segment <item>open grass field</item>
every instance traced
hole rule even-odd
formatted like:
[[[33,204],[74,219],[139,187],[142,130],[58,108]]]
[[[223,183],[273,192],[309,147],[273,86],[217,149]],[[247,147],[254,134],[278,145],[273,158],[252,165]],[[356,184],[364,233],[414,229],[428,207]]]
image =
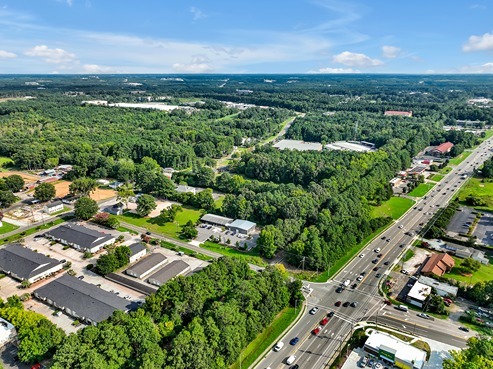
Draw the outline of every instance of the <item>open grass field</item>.
[[[464,203],[469,194],[486,202],[486,206],[481,207],[477,207],[477,209],[493,211],[493,182],[482,182],[482,180],[478,178],[470,178],[467,182],[465,186],[463,186],[459,194],[459,200]]]
[[[291,306],[282,311],[266,329],[261,333],[242,351],[240,356],[241,360],[241,365],[239,361],[230,366],[230,369],[249,368],[262,353],[268,348],[272,346],[276,343],[278,338],[284,331],[296,318],[300,311],[300,307],[296,311]]]
[[[472,152],[470,151],[464,151],[463,153],[456,157],[452,159],[450,159],[449,164],[452,165],[458,165],[469,156]]]
[[[11,236],[6,238],[0,239],[0,245],[9,243],[13,242],[30,235],[39,231],[40,231],[51,228],[68,220],[73,219],[73,217],[69,216],[64,216],[66,217],[59,218],[51,222],[47,223],[43,225],[40,225],[15,234]]]
[[[181,227],[187,223],[190,220],[195,223],[202,216],[200,211],[184,207],[183,206],[183,211],[178,213],[174,221],[165,223],[156,218],[141,217],[137,214],[130,212],[125,212],[124,214],[116,217],[121,221],[126,222],[136,226],[143,227],[153,232],[167,235],[174,238],[179,239],[179,235],[181,231]]]
[[[7,163],[12,163],[12,160],[10,158],[6,157],[0,156],[0,172],[5,171],[7,170],[3,168],[3,165]]]
[[[224,201],[225,196],[221,196],[217,198],[214,202],[215,208],[217,209],[221,209],[222,205]]]
[[[478,282],[489,281],[493,280],[493,265],[481,265],[480,269],[476,272],[473,272],[471,276],[462,275],[458,272],[457,267],[462,263],[463,259],[458,258],[454,257],[456,265],[450,272],[445,274],[443,277],[456,280],[462,282],[469,284],[474,284]]]
[[[440,174],[436,174],[434,175],[430,178],[429,179],[433,181],[437,182],[441,181],[444,177],[445,176]]]
[[[409,193],[409,196],[418,197],[423,197],[427,192],[433,188],[435,184],[431,183],[421,183]]]
[[[109,189],[104,189],[98,188],[93,192],[92,192],[90,196],[93,200],[97,201],[104,200],[111,198],[117,195],[116,191]],[[70,181],[60,180],[62,181],[53,182],[56,192],[56,197],[63,197],[69,194],[69,187],[71,183]]]
[[[445,167],[439,170],[439,173],[444,174],[448,174],[452,169],[452,168],[448,166],[446,167]]]
[[[259,255],[258,249],[254,248],[250,251],[242,251],[232,247],[224,246],[210,241],[206,241],[199,247],[215,252],[219,253],[225,256],[232,257],[240,257],[245,259],[249,263],[264,267],[268,265]]]
[[[18,226],[8,223],[4,221],[2,221],[2,226],[0,226],[0,234],[4,234],[15,230],[19,228]]]
[[[372,213],[372,217],[390,217],[393,219],[397,219],[404,214],[407,210],[413,206],[414,201],[410,199],[402,197],[393,197],[388,200],[379,206],[373,208]]]

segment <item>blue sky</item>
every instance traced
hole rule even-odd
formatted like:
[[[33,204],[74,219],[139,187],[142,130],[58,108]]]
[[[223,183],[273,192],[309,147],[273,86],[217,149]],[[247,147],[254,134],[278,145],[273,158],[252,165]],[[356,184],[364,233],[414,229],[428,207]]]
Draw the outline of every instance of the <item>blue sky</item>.
[[[0,73],[308,73],[493,73],[493,2],[486,0],[414,0],[410,1],[386,0],[137,0],[0,0]]]

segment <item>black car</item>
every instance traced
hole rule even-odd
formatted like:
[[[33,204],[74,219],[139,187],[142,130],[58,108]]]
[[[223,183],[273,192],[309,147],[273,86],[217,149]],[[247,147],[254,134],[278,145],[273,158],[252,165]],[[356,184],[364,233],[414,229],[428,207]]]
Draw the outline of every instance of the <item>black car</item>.
[[[152,232],[148,231],[147,230],[146,235],[151,235],[151,233]]]
[[[292,366],[291,365],[290,369],[299,369],[299,365],[297,364],[296,364]]]
[[[385,266],[386,264],[386,266],[390,264],[390,262],[389,261],[385,261],[384,264]]]
[[[328,313],[327,316],[329,317],[333,317],[335,313],[333,312],[335,311],[332,311]]]
[[[374,269],[373,267],[373,271],[378,271],[379,269],[379,267],[375,267]]]
[[[351,303],[347,301],[343,303],[343,307],[348,307],[350,304]]]
[[[357,287],[357,283],[356,283],[352,285],[351,284],[351,289],[355,289]]]
[[[376,278],[380,278],[381,276],[380,272],[379,274],[378,272],[376,275]]]
[[[372,260],[373,265],[374,264],[377,264],[378,263],[378,259],[376,259]]]
[[[78,279],[80,280],[84,279],[84,276],[79,276]]]
[[[358,303],[359,302],[353,302],[349,305],[351,305],[351,307],[357,307]]]
[[[341,293],[343,290],[343,288],[339,286],[336,290],[336,293]]]
[[[459,327],[459,329],[465,332],[469,332],[469,329],[465,327],[461,327],[463,326]]]

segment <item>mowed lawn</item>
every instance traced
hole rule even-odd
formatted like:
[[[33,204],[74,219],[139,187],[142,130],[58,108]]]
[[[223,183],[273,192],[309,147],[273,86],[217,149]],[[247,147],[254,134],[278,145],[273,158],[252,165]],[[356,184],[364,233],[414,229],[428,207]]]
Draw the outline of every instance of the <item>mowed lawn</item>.
[[[437,182],[441,181],[444,177],[445,176],[440,174],[437,174],[433,175],[430,179],[430,180]]]
[[[454,258],[456,265],[450,272],[445,274],[444,277],[452,279],[469,284],[474,284],[478,282],[489,281],[493,280],[493,265],[484,265],[482,264],[480,268],[477,272],[473,272],[471,276],[462,275],[458,272],[457,268],[463,260],[455,257]]]
[[[179,235],[181,231],[181,227],[187,223],[190,219],[194,223],[198,221],[201,216],[201,212],[199,210],[183,207],[183,211],[178,213],[174,221],[165,223],[156,218],[142,217],[135,213],[127,212],[117,217],[120,221],[125,222],[148,229],[150,231],[163,234],[179,239]]]
[[[6,171],[5,167],[4,169],[3,166],[4,164],[8,163],[12,163],[12,160],[10,158],[6,157],[0,156],[0,171]]]
[[[430,189],[434,187],[435,184],[429,183],[421,183],[409,193],[410,196],[417,197],[423,197]]]
[[[477,207],[480,209],[493,211],[493,182],[482,182],[482,180],[478,178],[471,178],[467,183],[461,190],[459,194],[459,200],[463,203],[469,194],[486,202],[486,206],[482,207]]]
[[[454,158],[449,160],[449,164],[452,165],[457,165],[459,164],[469,156],[473,152],[469,151],[464,151],[463,153]]]
[[[15,230],[19,228],[18,226],[8,223],[4,221],[2,221],[2,226],[0,226],[0,234],[4,234]]]
[[[390,217],[393,219],[397,219],[401,217],[407,210],[413,206],[414,201],[410,199],[402,197],[393,197],[388,200],[379,206],[373,208],[372,213],[372,217]]]

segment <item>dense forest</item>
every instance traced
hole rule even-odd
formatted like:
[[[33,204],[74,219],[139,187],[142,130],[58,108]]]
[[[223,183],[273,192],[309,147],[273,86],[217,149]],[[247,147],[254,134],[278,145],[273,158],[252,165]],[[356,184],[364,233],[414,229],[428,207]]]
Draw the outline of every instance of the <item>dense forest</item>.
[[[160,287],[157,293],[148,297],[142,308],[128,314],[117,312],[108,320],[97,325],[87,327],[75,334],[69,335],[57,349],[52,368],[111,369],[123,368],[212,369],[227,368],[236,361],[241,350],[252,340],[285,308],[303,300],[299,281],[289,282],[286,274],[276,267],[268,267],[260,273],[251,271],[246,263],[239,259],[223,258],[216,261],[198,273],[185,277],[179,277]]]

